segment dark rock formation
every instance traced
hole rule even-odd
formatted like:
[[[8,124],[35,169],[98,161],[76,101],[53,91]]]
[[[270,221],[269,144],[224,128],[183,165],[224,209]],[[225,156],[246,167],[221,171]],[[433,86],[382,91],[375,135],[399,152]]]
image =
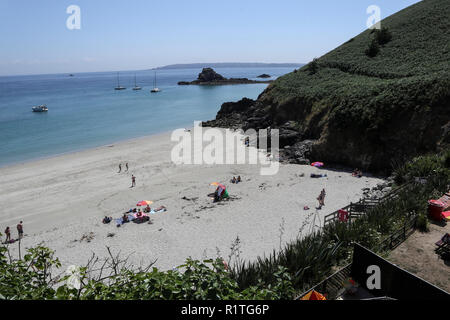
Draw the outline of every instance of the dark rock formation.
[[[225,80],[225,78],[221,75],[217,73],[211,68],[203,68],[202,72],[198,75],[198,81],[203,82],[208,82]]]
[[[258,81],[250,80],[246,78],[226,78],[221,75],[217,73],[211,68],[203,68],[202,72],[198,75],[198,79],[190,82],[182,81],[178,82],[178,85],[216,85],[239,84],[243,84],[264,83],[269,83],[273,81]]]
[[[315,61],[314,73],[308,66],[278,78],[254,101],[249,99],[223,104],[215,120],[207,122],[203,125],[259,130],[267,128],[280,129],[280,158],[294,163],[308,163],[307,159],[324,162],[328,165],[340,165],[389,175],[395,166],[419,155],[440,151],[450,147],[450,71],[449,67],[450,51],[441,49],[448,38],[446,13],[450,11],[450,2],[445,0],[422,1],[383,20],[383,24],[392,32],[392,39],[382,47],[376,58],[368,58],[363,52],[373,37],[369,29]]]

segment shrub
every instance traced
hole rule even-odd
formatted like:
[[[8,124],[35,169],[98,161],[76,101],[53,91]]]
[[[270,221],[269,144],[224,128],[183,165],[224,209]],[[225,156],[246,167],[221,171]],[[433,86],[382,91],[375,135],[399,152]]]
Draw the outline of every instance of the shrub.
[[[422,232],[427,232],[429,231],[428,220],[427,216],[424,214],[420,214],[417,218],[416,224],[416,228]]]
[[[392,39],[392,35],[388,29],[389,28],[384,27],[380,30],[376,30],[375,35],[375,39],[379,45],[384,45],[391,41]]]
[[[317,63],[318,59],[316,58],[314,58],[313,61],[308,64],[308,66],[309,74],[311,75],[315,74],[318,70],[318,61]]]
[[[372,58],[376,56],[379,52],[380,48],[379,47],[378,41],[375,39],[373,39],[369,45],[365,52],[366,55]]]

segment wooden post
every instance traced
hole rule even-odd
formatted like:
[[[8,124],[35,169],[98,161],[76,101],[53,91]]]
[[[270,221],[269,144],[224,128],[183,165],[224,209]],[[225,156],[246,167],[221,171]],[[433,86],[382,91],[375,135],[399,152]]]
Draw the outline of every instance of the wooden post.
[[[18,249],[19,253],[19,260],[21,260],[21,239],[19,235],[19,241],[18,245],[19,251]]]

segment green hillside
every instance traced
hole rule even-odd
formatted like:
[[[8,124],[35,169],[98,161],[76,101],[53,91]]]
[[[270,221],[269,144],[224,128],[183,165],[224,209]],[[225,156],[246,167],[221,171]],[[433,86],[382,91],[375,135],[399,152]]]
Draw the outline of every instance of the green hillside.
[[[404,160],[414,155],[434,150],[449,140],[450,74],[450,0],[424,0],[381,21],[383,31],[367,30],[325,55],[294,72],[279,78],[259,96],[259,110],[269,114],[272,127],[284,125],[289,120],[291,128],[297,130],[301,139],[319,139],[313,148],[313,155],[323,160],[377,170],[391,166],[392,160]],[[371,43],[375,48],[375,55],[367,54]]]

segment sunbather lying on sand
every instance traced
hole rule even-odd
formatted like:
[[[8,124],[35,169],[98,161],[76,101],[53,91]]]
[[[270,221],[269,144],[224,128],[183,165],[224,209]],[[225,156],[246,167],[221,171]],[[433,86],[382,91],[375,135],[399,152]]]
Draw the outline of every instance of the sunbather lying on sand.
[[[106,216],[104,217],[102,222],[104,223],[102,224],[108,224],[112,221],[112,217],[108,217]]]
[[[310,177],[312,178],[316,178],[327,177],[327,174],[319,174],[311,173]]]

